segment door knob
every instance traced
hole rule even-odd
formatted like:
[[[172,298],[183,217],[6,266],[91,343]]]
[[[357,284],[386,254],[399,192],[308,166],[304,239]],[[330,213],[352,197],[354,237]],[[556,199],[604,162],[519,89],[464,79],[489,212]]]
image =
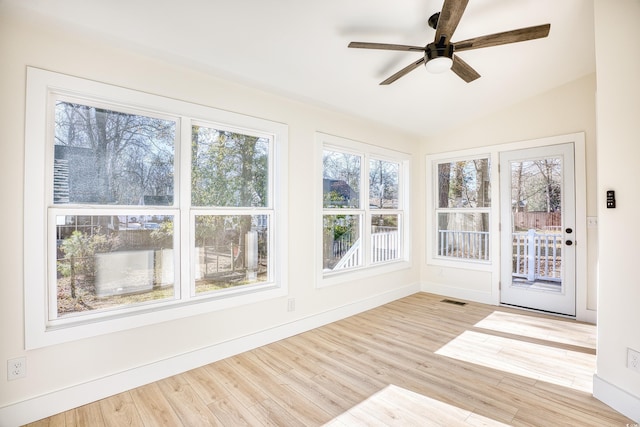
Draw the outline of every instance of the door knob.
[[[567,240],[566,243],[567,246],[569,246],[573,245],[573,241],[569,240]]]

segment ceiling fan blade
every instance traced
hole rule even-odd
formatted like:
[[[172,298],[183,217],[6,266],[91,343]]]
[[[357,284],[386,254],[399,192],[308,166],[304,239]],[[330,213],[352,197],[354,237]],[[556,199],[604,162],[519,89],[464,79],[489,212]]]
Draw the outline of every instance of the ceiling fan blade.
[[[480,74],[474,69],[459,57],[454,55],[451,70],[466,82],[469,83],[479,78]]]
[[[456,52],[513,43],[541,38],[547,37],[550,30],[550,24],[529,27],[482,36],[454,43]]]
[[[405,45],[391,44],[379,43],[357,42],[352,42],[347,46],[350,48],[378,49],[384,50],[405,51],[418,51],[423,52],[425,51],[425,47]]]
[[[388,85],[394,82],[405,75],[412,71],[424,63],[425,59],[426,58],[422,57],[420,59],[412,63],[406,67],[397,72],[380,83],[380,85]]]
[[[440,42],[443,36],[448,41],[450,41],[457,26],[465,10],[469,0],[445,0],[439,16],[434,42],[436,43]]]

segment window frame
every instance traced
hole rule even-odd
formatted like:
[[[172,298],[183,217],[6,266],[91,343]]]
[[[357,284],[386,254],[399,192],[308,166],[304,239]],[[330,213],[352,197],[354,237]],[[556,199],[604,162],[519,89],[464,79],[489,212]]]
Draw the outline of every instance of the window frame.
[[[409,268],[411,267],[410,240],[410,205],[409,200],[411,155],[406,153],[316,131],[317,172],[314,176],[319,177],[317,187],[317,210],[316,227],[317,253],[315,257],[318,272],[316,276],[316,287],[320,288],[368,277]],[[337,271],[323,271],[323,225],[325,215],[351,215],[360,215],[360,235],[364,245],[361,254],[362,262],[359,266]],[[361,156],[359,208],[324,208],[323,167],[323,156],[325,149]],[[381,160],[398,164],[398,207],[394,209],[372,209],[369,205],[369,180],[370,160]],[[395,215],[399,217],[400,254],[398,258],[386,261],[372,262],[371,231],[371,220],[374,215]]]
[[[24,278],[25,348],[31,349],[206,313],[284,296],[288,293],[287,270],[287,222],[288,126],[284,124],[99,82],[29,67],[27,73],[24,186],[26,190],[24,200]],[[66,98],[117,107],[119,111],[131,111],[155,117],[176,119],[176,137],[174,173],[174,205],[149,207],[123,204],[111,210],[104,205],[90,206],[74,205],[67,208],[53,203],[53,142],[54,98],[60,94]],[[224,130],[267,137],[270,141],[268,204],[270,223],[269,261],[271,281],[254,286],[249,285],[226,291],[197,295],[193,290],[193,224],[195,215],[212,211],[217,215],[244,214],[261,214],[257,208],[204,208],[191,206],[190,172],[191,126],[193,122],[210,124]],[[48,306],[57,298],[55,294],[56,283],[51,283],[52,269],[55,274],[55,241],[55,212],[81,212],[89,216],[115,212],[147,212],[155,210],[174,215],[174,269],[175,273],[174,298],[162,300],[143,306],[125,306],[121,309],[65,318],[50,319]]]
[[[494,219],[496,207],[494,202],[496,189],[497,164],[494,155],[483,150],[467,150],[458,153],[452,152],[427,156],[426,163],[427,167],[426,176],[427,180],[426,187],[426,205],[427,215],[426,240],[427,264],[441,266],[483,271],[492,271],[496,255],[494,229]],[[490,206],[475,208],[440,208],[438,203],[439,199],[439,175],[438,164],[487,159],[490,167],[489,179],[491,184],[490,193],[492,202]],[[479,213],[488,215],[487,240],[489,246],[488,259],[473,259],[438,255],[438,217],[440,213]]]

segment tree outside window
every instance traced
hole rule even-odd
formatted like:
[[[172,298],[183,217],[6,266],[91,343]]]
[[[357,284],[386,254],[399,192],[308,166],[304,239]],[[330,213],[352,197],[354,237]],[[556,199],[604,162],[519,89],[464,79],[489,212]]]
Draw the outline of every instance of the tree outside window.
[[[437,254],[442,257],[485,261],[490,259],[489,232],[489,209],[491,205],[490,194],[490,165],[488,157],[475,159],[443,162],[437,165],[437,186],[438,194],[436,212],[437,234]]]
[[[269,225],[273,214],[269,207],[269,171],[270,139],[198,125],[193,125],[192,132],[191,204],[199,210],[195,220],[195,246],[196,256],[194,260],[196,271],[195,288],[196,294],[269,281]],[[228,208],[235,208],[240,213],[233,215],[227,215]],[[255,215],[255,209],[262,210],[261,214]]]

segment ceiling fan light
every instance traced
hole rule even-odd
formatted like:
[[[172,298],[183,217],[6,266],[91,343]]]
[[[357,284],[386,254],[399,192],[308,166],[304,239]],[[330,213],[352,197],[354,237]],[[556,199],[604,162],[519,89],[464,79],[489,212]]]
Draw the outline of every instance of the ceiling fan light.
[[[452,59],[446,56],[440,56],[426,61],[425,66],[428,72],[436,74],[445,72],[451,69],[453,63]]]

